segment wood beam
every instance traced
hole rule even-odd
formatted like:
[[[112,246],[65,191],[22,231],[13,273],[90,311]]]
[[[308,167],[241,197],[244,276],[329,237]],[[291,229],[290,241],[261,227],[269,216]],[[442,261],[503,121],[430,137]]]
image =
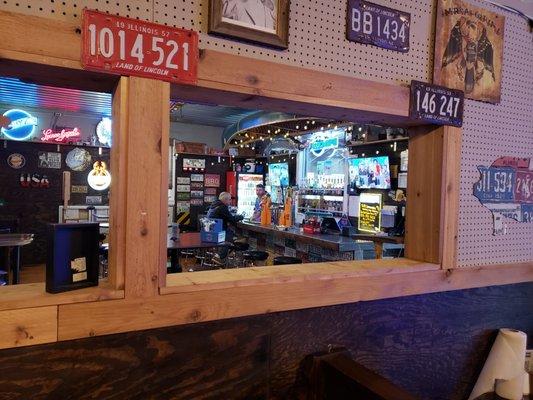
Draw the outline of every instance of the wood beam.
[[[406,208],[405,256],[410,259],[440,264],[441,260],[441,204],[443,153],[443,139],[444,131],[443,127],[424,126],[410,129],[409,152],[409,173],[407,190],[408,204]]]
[[[459,219],[460,174],[461,166],[461,156],[462,128],[446,126],[443,129],[443,152],[441,202],[441,236],[440,240],[441,252],[442,257],[441,261],[443,270],[457,267],[457,242]]]
[[[109,265],[109,279],[112,285],[117,289],[124,289],[124,270],[126,262],[126,221],[127,187],[127,154],[128,132],[128,78],[123,77],[119,82],[113,93],[112,114],[112,119],[113,145],[111,148],[111,173],[113,180],[110,190],[110,228],[109,232],[110,238],[109,242],[110,244],[108,261]]]
[[[149,297],[158,295],[159,279],[158,275],[162,269],[161,265],[166,262],[166,234],[168,171],[169,121],[169,83],[134,77],[129,77],[128,82],[126,111],[127,134],[121,150],[126,152],[125,172],[126,180],[126,188],[125,203],[118,205],[126,209],[126,231],[123,244],[118,242],[118,246],[124,246],[124,256],[127,260],[125,274],[125,298]]]

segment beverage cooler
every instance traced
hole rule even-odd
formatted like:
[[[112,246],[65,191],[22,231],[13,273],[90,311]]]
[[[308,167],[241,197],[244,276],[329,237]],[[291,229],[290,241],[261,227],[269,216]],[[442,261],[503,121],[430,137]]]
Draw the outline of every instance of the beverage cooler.
[[[243,173],[235,172],[227,172],[226,189],[232,196],[232,198],[236,199],[236,204],[238,208],[238,212],[248,218],[252,218],[257,196],[255,192],[256,185],[260,184],[264,184],[264,175],[262,174]]]

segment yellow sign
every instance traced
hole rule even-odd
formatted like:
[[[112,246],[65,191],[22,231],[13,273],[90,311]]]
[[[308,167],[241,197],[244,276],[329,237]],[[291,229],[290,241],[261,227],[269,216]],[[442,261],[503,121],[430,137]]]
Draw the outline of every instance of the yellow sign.
[[[358,227],[359,231],[374,233],[377,233],[381,231],[381,201],[382,199],[381,194],[369,193],[362,193],[360,197]]]

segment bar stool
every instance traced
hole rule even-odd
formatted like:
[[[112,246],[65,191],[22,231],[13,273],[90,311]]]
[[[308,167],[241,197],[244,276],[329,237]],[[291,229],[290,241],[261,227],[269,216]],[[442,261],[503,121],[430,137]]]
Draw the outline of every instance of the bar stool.
[[[242,242],[234,242],[229,245],[229,253],[228,258],[227,267],[238,267],[243,265],[243,252],[249,250],[250,246],[248,243]]]
[[[263,251],[251,250],[253,251],[245,251],[243,254],[243,264],[245,267],[249,267],[257,265],[262,265],[257,263],[260,262],[258,263],[263,263],[264,266],[264,262],[268,259],[269,255],[267,252]]]
[[[299,258],[287,256],[276,256],[273,261],[273,265],[283,265],[298,264],[302,264],[302,260]]]

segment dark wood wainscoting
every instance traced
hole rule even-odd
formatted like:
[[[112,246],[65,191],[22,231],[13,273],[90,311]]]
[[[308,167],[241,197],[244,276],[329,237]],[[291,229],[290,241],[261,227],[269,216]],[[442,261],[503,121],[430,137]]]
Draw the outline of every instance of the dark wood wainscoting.
[[[0,399],[298,399],[304,382],[300,373],[303,359],[308,354],[334,347],[345,346],[355,360],[423,399],[462,399],[467,397],[487,355],[499,327],[512,327],[533,334],[533,283],[529,283],[415,296],[272,314],[268,315],[115,335],[0,351]]]

